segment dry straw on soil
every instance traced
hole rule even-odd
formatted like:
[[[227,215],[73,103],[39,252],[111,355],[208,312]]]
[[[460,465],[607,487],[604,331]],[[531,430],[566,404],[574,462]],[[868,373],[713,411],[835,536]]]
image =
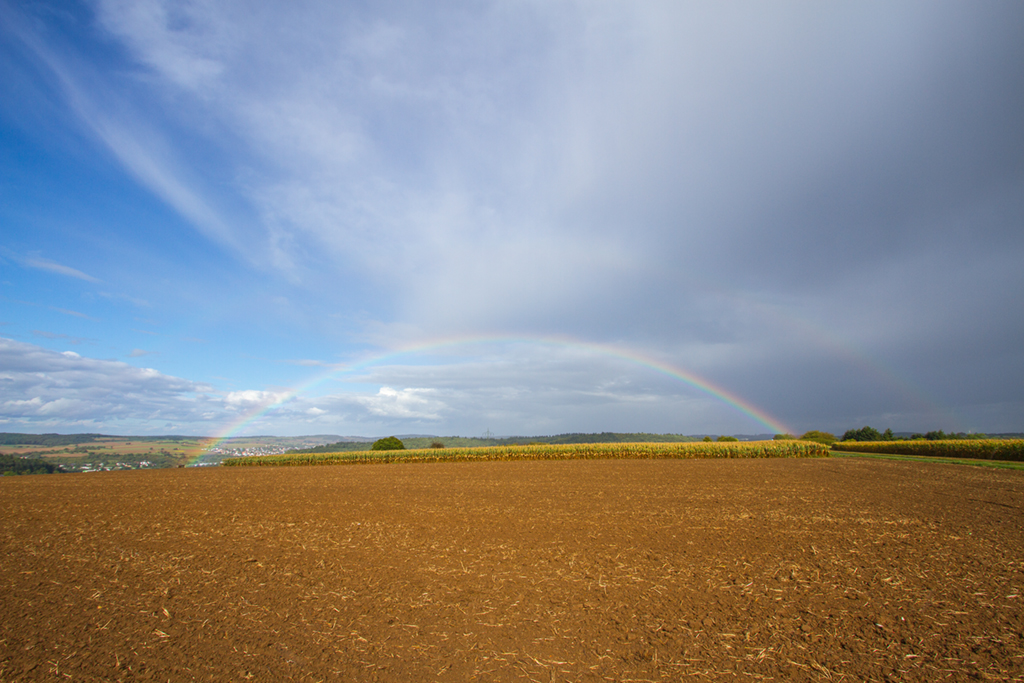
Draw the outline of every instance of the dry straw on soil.
[[[1016,471],[851,457],[823,458],[569,460],[440,464],[432,466],[199,468],[0,478],[0,681],[374,681],[385,683],[680,681],[1024,681],[1024,536],[1020,527],[1024,476]]]
[[[538,445],[408,450],[402,451],[373,451],[303,454],[290,454],[225,460],[222,464],[233,466],[276,466],[424,462],[457,462],[530,460],[625,459],[664,459],[789,458],[826,457],[830,454],[828,447],[814,442],[792,441],[764,441],[760,442],[718,442],[579,444],[542,444]]]

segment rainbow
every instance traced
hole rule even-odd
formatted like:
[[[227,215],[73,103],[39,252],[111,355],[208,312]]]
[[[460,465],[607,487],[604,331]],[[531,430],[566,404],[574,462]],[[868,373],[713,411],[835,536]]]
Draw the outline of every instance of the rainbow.
[[[208,448],[215,447],[294,398],[307,392],[331,378],[350,374],[396,358],[462,346],[485,344],[521,344],[544,345],[583,350],[608,357],[618,358],[680,381],[720,400],[774,433],[789,433],[789,429],[777,419],[729,391],[685,370],[625,347],[582,341],[566,337],[523,337],[475,336],[436,340],[404,347],[373,356],[352,364],[335,366],[303,383],[275,395],[274,399],[254,407],[230,423],[217,434]]]

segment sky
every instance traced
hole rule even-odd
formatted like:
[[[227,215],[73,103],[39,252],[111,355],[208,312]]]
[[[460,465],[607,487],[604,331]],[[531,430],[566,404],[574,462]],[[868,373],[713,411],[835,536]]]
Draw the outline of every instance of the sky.
[[[841,432],[866,425],[902,431],[1024,432],[1024,4],[1017,2],[590,2],[511,0],[500,2],[117,0],[39,2],[0,0],[0,431],[185,435],[539,435],[597,431],[707,434]]]

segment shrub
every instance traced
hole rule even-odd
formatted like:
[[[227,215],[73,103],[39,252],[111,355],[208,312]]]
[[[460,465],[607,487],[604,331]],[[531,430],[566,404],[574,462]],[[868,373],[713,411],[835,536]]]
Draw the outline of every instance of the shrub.
[[[817,442],[829,446],[838,440],[833,434],[816,430],[811,430],[800,437],[801,440]]]
[[[401,440],[393,436],[380,439],[373,443],[371,450],[376,451],[405,450],[405,446]]]

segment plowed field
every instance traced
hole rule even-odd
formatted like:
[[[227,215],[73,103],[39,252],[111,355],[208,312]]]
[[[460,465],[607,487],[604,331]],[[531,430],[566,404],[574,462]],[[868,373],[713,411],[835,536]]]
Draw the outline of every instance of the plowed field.
[[[887,680],[1024,680],[1024,472],[850,458],[813,460],[578,461],[280,468],[212,468],[11,477],[0,479],[0,680],[87,681],[462,681]]]

